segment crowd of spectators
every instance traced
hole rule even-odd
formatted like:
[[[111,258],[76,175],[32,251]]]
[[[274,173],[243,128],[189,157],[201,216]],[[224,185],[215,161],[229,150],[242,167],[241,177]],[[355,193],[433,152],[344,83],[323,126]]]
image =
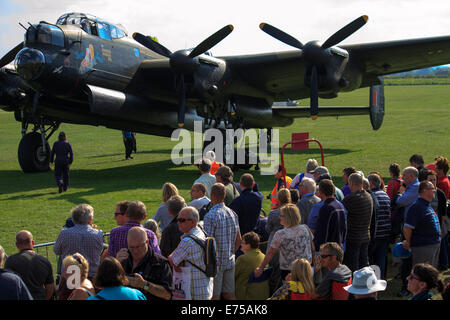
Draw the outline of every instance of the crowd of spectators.
[[[449,204],[450,188],[448,159],[440,156],[426,166],[421,155],[416,154],[409,159],[410,165],[402,170],[396,162],[389,165],[390,180],[385,184],[380,172],[371,172],[366,176],[353,165],[342,169],[343,188],[336,187],[329,170],[312,159],[307,162],[305,171],[290,179],[280,165],[275,171],[275,185],[269,196],[271,209],[267,216],[261,213],[264,199],[253,176],[248,173],[243,174],[238,182],[233,181],[233,172],[228,166],[215,162],[214,157],[204,158],[197,162],[200,177],[193,182],[188,203],[180,194],[175,184],[168,182],[163,185],[161,204],[152,219],[147,219],[147,207],[140,201],[122,201],[115,204],[114,218],[118,226],[110,231],[108,244],[104,243],[104,234],[94,223],[94,208],[86,203],[75,206],[56,240],[53,250],[59,257],[56,287],[51,262],[34,251],[33,235],[27,230],[20,230],[16,236],[17,253],[8,256],[0,245],[0,299],[21,300],[168,300],[182,297],[180,290],[191,300],[264,300],[326,300],[378,299],[378,292],[386,290],[387,268],[397,263],[402,286],[398,296],[411,296],[409,300],[430,300],[434,289],[448,300],[449,290],[438,274],[449,267]],[[388,265],[388,257],[393,246],[399,246],[406,253],[400,258],[393,257],[393,264]],[[211,247],[216,260],[211,262]],[[213,277],[209,272],[214,265]],[[184,282],[178,282],[180,274]]]

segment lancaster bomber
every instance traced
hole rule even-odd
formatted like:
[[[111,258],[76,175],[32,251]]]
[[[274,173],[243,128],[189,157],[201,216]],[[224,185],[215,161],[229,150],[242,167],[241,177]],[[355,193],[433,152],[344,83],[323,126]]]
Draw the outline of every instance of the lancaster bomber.
[[[223,27],[192,49],[177,50],[173,52],[149,36],[136,32],[130,37],[125,27],[88,14],[78,13],[67,13],[58,18],[55,24],[43,21],[26,27],[24,40],[0,59],[0,108],[14,113],[15,119],[22,124],[22,136],[18,151],[18,160],[24,172],[49,171],[50,146],[47,141],[62,123],[85,124],[169,137],[175,128],[182,127],[193,131],[195,121],[201,121],[203,128],[236,129],[284,127],[292,124],[295,117],[307,117],[369,114],[373,130],[380,128],[384,114],[384,93],[382,76],[395,73],[450,63],[450,36],[346,45],[337,45],[368,22],[368,16],[361,16],[331,35],[325,42],[311,41],[304,44],[294,37],[267,23],[260,23],[260,29],[269,35],[295,48],[295,50],[257,54],[215,57],[207,52],[234,30],[232,24]],[[369,88],[369,106],[357,107],[319,107],[318,98],[333,99],[341,92],[346,92],[365,87]],[[276,106],[275,101],[310,99],[310,107]]]

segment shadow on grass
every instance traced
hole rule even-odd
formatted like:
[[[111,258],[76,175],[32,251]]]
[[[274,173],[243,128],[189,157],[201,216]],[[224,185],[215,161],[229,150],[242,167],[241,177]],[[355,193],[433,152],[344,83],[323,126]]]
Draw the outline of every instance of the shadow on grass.
[[[162,149],[157,149],[153,150],[144,150],[140,151],[140,149],[137,153],[137,155],[142,154],[169,154],[169,156],[172,152],[172,150],[170,149],[160,150]],[[98,155],[86,156],[86,158],[101,158],[117,156],[121,156],[125,157],[125,151],[121,152],[120,152],[105,154]],[[134,155],[134,153],[131,154]]]
[[[74,169],[70,171],[70,188],[68,193],[58,194],[53,171],[38,173],[26,174],[19,170],[12,170],[0,171],[0,181],[9,181],[8,185],[0,185],[0,195],[15,194],[10,197],[1,197],[6,200],[32,199],[42,197],[47,197],[49,201],[56,200],[65,200],[75,204],[86,202],[88,197],[102,194],[139,189],[160,189],[165,182],[172,182],[181,190],[190,190],[193,181],[199,177],[199,171],[192,165],[174,165],[170,159],[167,160],[134,164],[130,160],[129,165],[104,169]],[[276,182],[272,175],[260,175],[258,171],[250,170],[238,170],[234,176],[234,181],[239,181],[241,175],[247,172],[253,174],[260,190],[271,190]],[[358,151],[343,149],[327,149],[326,157]],[[312,149],[301,151],[293,151],[289,148],[285,154],[292,154],[302,152],[316,155],[321,153],[318,149]],[[171,153],[171,149],[142,151],[141,153]],[[92,158],[110,157],[116,155],[121,155],[122,153],[94,156]],[[298,172],[288,172],[293,179]],[[333,177],[336,184],[342,177]],[[48,193],[42,189],[52,189]],[[79,192],[73,189],[86,189]]]
[[[174,166],[170,160],[160,161],[133,165],[131,160],[130,165],[119,167],[94,170],[76,169],[70,170],[70,188],[91,189],[88,191],[58,194],[53,171],[40,173],[26,174],[19,170],[0,171],[0,181],[9,181],[9,185],[4,184],[0,186],[0,194],[4,195],[18,193],[26,193],[39,190],[39,193],[16,195],[2,199],[6,200],[14,200],[35,198],[45,196],[49,196],[49,200],[60,200],[65,198],[69,201],[75,203],[80,203],[80,199],[86,196],[121,191],[143,188],[148,189],[160,189],[165,182],[170,181],[176,181],[179,189],[190,189],[192,183],[199,175],[198,170],[193,166],[189,169],[189,165]],[[56,191],[43,192],[40,190],[50,188]],[[182,171],[172,169],[178,169],[184,167]],[[51,197],[54,193],[56,197]]]
[[[324,157],[335,156],[337,156],[350,153],[356,153],[362,151],[360,150],[341,149],[325,148],[324,149]],[[318,148],[312,148],[305,150],[292,150],[291,148],[287,147],[284,152],[286,154],[297,154],[295,155],[301,154],[314,155],[320,158],[320,149]]]

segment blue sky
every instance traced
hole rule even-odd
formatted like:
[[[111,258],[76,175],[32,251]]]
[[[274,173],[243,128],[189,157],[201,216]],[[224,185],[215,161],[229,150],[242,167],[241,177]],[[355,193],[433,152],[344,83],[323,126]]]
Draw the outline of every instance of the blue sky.
[[[229,0],[225,1],[209,0],[173,0],[163,2],[159,0],[129,0],[125,1],[109,0],[79,0],[75,1],[61,0],[0,0],[0,56],[2,56],[23,39],[24,30],[18,24],[36,23],[42,20],[53,22],[65,12],[78,11],[94,14],[112,22],[120,22],[127,28],[130,34],[137,31],[145,34],[156,35],[163,44],[172,51],[195,46],[215,31],[228,24],[234,24],[233,33],[211,50],[214,55],[232,55],[291,50],[291,48],[263,33],[257,26],[262,22],[270,23],[289,33],[304,43],[311,40],[325,41],[331,34],[364,13],[370,17],[366,26],[341,43],[348,44],[437,36],[450,34],[450,0],[317,0],[313,1],[297,0]]]

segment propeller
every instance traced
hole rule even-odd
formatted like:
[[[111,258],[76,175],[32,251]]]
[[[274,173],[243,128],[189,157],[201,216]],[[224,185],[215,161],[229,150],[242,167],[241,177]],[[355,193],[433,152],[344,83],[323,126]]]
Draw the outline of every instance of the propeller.
[[[285,32],[267,23],[261,23],[259,27],[261,30],[280,41],[297,49],[302,50],[302,55],[305,61],[305,65],[311,68],[310,83],[310,112],[312,119],[316,119],[318,114],[318,95],[319,85],[318,68],[325,66],[330,58],[330,55],[327,49],[336,45],[351,35],[365,25],[368,20],[368,16],[364,15],[354,20],[339,30],[331,36],[322,44],[320,44],[316,41],[309,42],[304,45],[298,40]],[[305,81],[307,79],[305,69]]]
[[[168,58],[171,68],[175,74],[175,86],[178,97],[178,127],[184,127],[186,103],[186,92],[185,75],[192,75],[197,70],[198,64],[198,60],[193,59],[209,50],[230,34],[234,29],[231,24],[222,28],[207,38],[199,44],[192,50],[180,50],[172,53],[171,51],[149,37],[136,32],[133,34],[133,38],[142,45]]]
[[[171,57],[169,56],[173,53],[172,52],[162,45],[152,39],[152,38],[136,32],[131,36],[138,42],[144,46],[156,52],[157,53],[162,55],[166,57]]]
[[[6,65],[13,61],[16,55],[24,46],[24,42],[21,42],[15,47],[11,50],[4,56],[0,59],[0,68],[1,68]]]

